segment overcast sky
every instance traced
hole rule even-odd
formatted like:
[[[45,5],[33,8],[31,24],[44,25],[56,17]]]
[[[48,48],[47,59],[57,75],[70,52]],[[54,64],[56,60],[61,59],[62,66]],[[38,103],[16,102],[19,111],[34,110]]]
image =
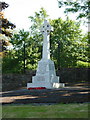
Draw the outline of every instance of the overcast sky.
[[[46,10],[48,15],[50,16],[49,18],[53,19],[61,17],[63,19],[65,19],[65,16],[63,12],[64,9],[62,8],[61,10],[58,6],[58,0],[2,0],[0,1],[4,1],[9,4],[9,7],[5,9],[5,17],[10,21],[15,24],[16,24],[17,29],[20,29],[25,28],[23,29],[28,30],[30,26],[30,21],[28,17],[31,16],[33,16],[35,12],[40,10],[41,6],[42,7]],[[75,20],[75,15],[72,16],[71,14],[70,17],[73,20]]]

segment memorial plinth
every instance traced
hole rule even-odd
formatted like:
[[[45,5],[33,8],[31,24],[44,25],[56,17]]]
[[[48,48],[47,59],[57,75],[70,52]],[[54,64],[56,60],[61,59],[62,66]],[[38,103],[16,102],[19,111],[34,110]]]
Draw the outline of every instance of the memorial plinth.
[[[36,72],[36,76],[33,76],[32,79],[32,83],[27,83],[27,89],[31,88],[35,88],[40,87],[38,88],[42,87],[51,89],[52,88],[57,88],[64,87],[64,83],[59,83],[59,77],[57,76],[56,75],[54,64],[55,63],[51,60],[50,59],[50,48],[49,35],[51,30],[51,26],[50,25],[47,21],[46,19],[44,22],[44,24],[41,28],[41,31],[43,35],[43,51],[42,58],[38,63],[37,71]]]

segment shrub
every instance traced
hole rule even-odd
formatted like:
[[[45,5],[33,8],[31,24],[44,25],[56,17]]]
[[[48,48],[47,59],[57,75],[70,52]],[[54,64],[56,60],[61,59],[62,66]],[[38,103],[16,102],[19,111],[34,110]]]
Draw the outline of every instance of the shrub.
[[[89,68],[90,67],[90,63],[89,62],[77,61],[77,68]]]

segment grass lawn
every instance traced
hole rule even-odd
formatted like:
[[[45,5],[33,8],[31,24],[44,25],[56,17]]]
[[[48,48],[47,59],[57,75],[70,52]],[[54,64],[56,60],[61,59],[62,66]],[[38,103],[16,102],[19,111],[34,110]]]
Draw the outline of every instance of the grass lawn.
[[[2,106],[2,117],[5,118],[88,118],[88,105],[90,104],[85,103],[81,104],[77,103],[78,104],[74,103],[76,104],[61,104],[49,105],[45,105],[37,106],[29,104],[27,105],[8,105]]]

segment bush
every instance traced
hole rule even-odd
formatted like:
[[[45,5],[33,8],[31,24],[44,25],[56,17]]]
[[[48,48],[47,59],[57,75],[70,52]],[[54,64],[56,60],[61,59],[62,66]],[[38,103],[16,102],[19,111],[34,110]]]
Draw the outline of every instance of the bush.
[[[6,57],[3,58],[2,67],[2,72],[5,73],[20,73],[22,68],[18,60],[19,59],[13,59]]]
[[[89,62],[77,61],[77,68],[89,68],[90,67],[90,63]]]

